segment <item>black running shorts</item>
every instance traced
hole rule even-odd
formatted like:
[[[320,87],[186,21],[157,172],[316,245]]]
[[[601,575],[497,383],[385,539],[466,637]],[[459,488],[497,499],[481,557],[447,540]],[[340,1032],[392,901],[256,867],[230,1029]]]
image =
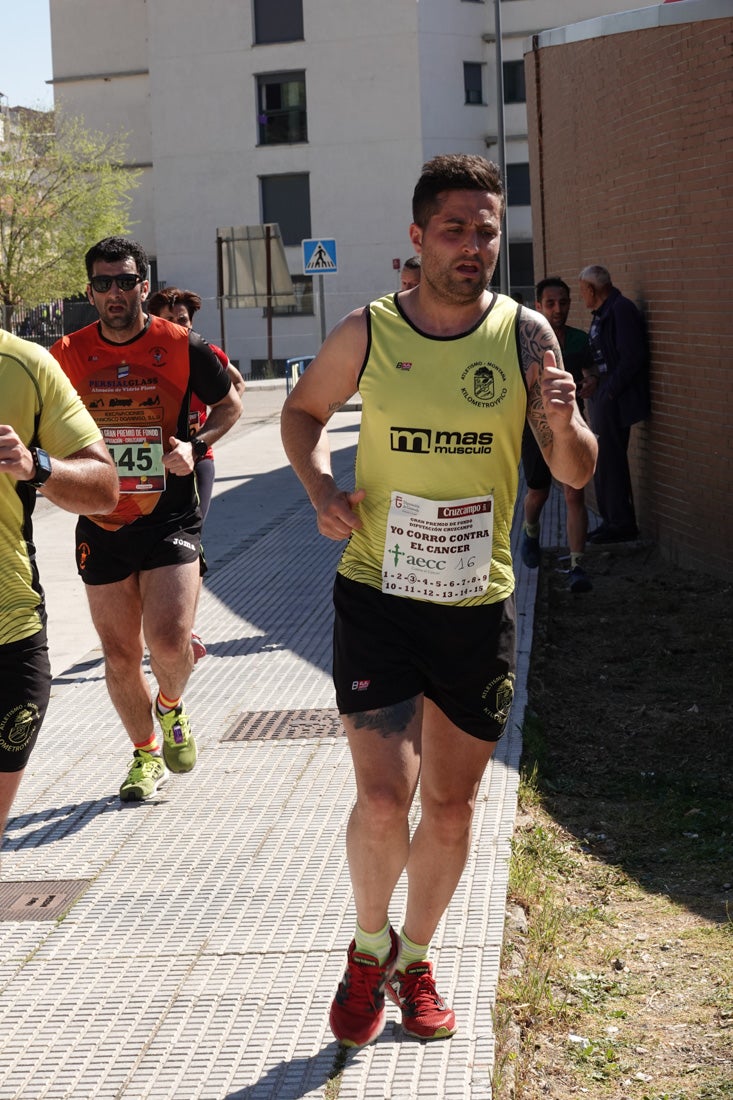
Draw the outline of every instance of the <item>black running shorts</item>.
[[[146,516],[144,523],[139,520],[114,531],[103,529],[86,517],[80,517],[76,529],[76,553],[77,569],[85,584],[100,585],[119,582],[136,573],[172,565],[199,561],[201,576],[206,570],[201,545],[201,519],[198,510],[185,516],[151,523]]]
[[[549,489],[552,483],[552,475],[548,466],[544,459],[541,451],[529,424],[525,424],[523,432],[521,451],[522,463],[526,482],[528,487],[535,490],[544,490]]]
[[[350,714],[391,706],[421,694],[433,701],[456,726],[482,741],[498,742],[504,731],[513,697],[515,665],[515,616],[513,595],[497,604],[469,606],[443,605],[385,594],[367,584],[357,583],[337,574],[334,586],[335,610],[333,672],[339,713]]]
[[[51,687],[51,673],[45,627],[30,638],[0,646],[0,772],[17,772],[25,768],[34,747],[47,710]]]

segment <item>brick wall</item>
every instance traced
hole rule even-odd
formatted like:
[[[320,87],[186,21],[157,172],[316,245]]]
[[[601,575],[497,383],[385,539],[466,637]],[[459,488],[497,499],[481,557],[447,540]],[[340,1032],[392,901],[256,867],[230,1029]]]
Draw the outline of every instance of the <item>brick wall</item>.
[[[560,274],[570,284],[574,299],[569,322],[588,329],[590,317],[577,292],[579,270],[591,262],[607,266],[616,286],[645,310],[651,339],[652,419],[633,428],[629,453],[637,512],[642,534],[657,541],[665,555],[677,562],[727,578],[733,565],[733,403],[731,399],[733,369],[733,18],[724,18],[641,30],[533,50],[525,56],[536,276]]]

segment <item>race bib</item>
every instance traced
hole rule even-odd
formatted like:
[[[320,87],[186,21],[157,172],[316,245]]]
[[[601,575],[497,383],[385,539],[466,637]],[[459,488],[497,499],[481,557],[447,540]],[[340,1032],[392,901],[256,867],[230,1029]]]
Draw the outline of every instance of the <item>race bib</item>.
[[[102,431],[105,442],[116,466],[119,480],[120,492],[131,493],[156,491],[161,493],[165,488],[165,468],[163,464],[163,450],[162,427],[103,427]]]
[[[388,516],[382,575],[382,591],[387,594],[423,599],[438,603],[454,602],[486,592],[489,581],[493,536],[493,496],[447,501],[434,501],[393,491]]]

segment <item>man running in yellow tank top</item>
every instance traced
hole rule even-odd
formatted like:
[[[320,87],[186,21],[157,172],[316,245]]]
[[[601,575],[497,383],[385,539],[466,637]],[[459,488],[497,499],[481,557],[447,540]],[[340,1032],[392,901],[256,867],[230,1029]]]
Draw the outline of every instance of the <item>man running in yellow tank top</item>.
[[[333,540],[348,539],[335,581],[334,674],[337,701],[353,758],[357,795],[345,838],[358,922],[345,973],[332,1004],[330,1022],[336,1038],[347,1047],[373,1042],[385,1025],[384,993],[401,1008],[403,1031],[420,1039],[445,1039],[456,1031],[455,1015],[437,993],[427,950],[460,878],[469,852],[473,809],[482,776],[506,724],[513,696],[515,657],[513,577],[510,542],[523,424],[527,419],[554,477],[579,489],[593,476],[596,441],[578,413],[573,376],[564,370],[556,337],[545,317],[487,289],[498,257],[505,200],[498,167],[477,156],[447,155],[428,161],[414,191],[410,239],[422,262],[419,286],[385,297],[351,313],[338,324],[285,403],[281,424],[285,449],[314,506],[320,532]],[[326,428],[330,416],[358,390],[363,404],[354,491],[340,489],[332,475]],[[407,907],[399,936],[391,927],[388,905],[404,868],[408,879]],[[411,839],[408,816],[419,782],[421,819]]]
[[[117,474],[99,429],[54,359],[43,348],[0,329],[0,448],[0,838],[42,725],[50,699],[51,673],[46,631],[47,619],[44,594],[37,566],[32,520],[38,491],[48,500],[67,511],[109,514],[118,502]]]

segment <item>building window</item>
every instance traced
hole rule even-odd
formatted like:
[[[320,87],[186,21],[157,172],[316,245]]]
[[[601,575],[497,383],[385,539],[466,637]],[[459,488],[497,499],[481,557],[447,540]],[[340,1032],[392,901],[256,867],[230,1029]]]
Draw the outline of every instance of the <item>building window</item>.
[[[532,307],[534,302],[534,280],[533,247],[531,242],[510,242],[508,249],[509,272],[512,291],[521,293],[524,304]],[[498,261],[491,282],[492,288],[498,289],[500,282],[500,266]]]
[[[301,71],[290,71],[257,76],[258,128],[259,145],[289,144],[307,141],[307,123],[305,81],[305,73]]]
[[[503,62],[504,103],[521,103],[526,102],[525,71],[523,60]]]
[[[534,283],[533,246],[531,242],[509,242],[509,266],[512,285],[525,287],[533,289]]]
[[[481,63],[463,62],[464,76],[465,104],[483,104],[483,88],[482,84],[483,66]]]
[[[274,306],[272,312],[274,316],[282,316],[294,314],[303,315],[313,315],[314,311],[313,298],[313,281],[310,276],[300,275],[291,275],[296,301],[294,305],[284,306]]]
[[[303,0],[254,0],[254,42],[258,44],[303,40]]]
[[[262,216],[263,223],[279,223],[281,237],[285,246],[300,246],[302,240],[311,238],[309,175],[305,173],[264,176],[260,177]]]
[[[506,182],[507,198],[510,206],[531,205],[530,190],[530,176],[528,163],[516,163],[506,165]]]

